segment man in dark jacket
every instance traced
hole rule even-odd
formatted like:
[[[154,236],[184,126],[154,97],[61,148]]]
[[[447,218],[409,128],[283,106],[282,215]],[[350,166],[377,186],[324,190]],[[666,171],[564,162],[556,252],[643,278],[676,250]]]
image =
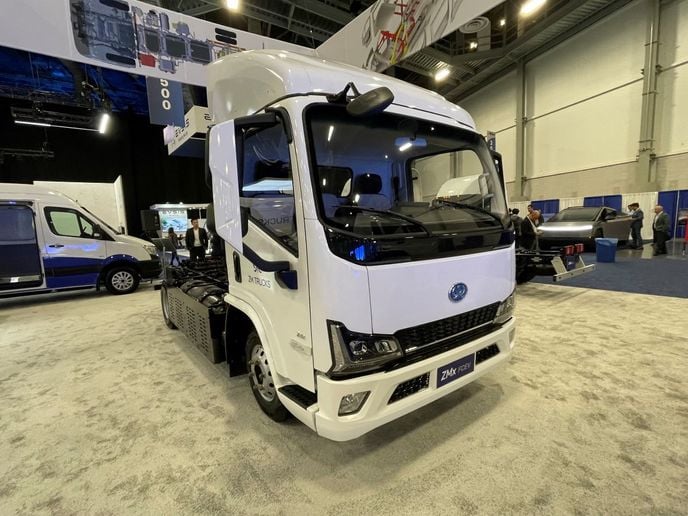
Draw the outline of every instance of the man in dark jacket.
[[[655,216],[653,223],[653,228],[654,256],[667,254],[666,242],[670,239],[670,220],[668,214],[663,211],[662,205],[658,205],[654,208]]]
[[[200,228],[198,219],[191,219],[192,227],[187,230],[185,240],[186,247],[189,251],[191,261],[204,260],[206,251],[208,244],[208,236],[206,231],[204,228]]]
[[[633,203],[629,205],[631,212],[631,216],[632,220],[631,225],[631,237],[632,243],[629,247],[636,249],[641,249],[643,245],[642,241],[641,230],[643,226],[644,213],[640,208],[638,203]]]

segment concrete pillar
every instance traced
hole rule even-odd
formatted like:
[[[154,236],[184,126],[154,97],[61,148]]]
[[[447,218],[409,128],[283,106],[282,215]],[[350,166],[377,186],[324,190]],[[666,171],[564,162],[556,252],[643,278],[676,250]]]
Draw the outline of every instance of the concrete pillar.
[[[525,125],[527,120],[525,110],[526,86],[525,61],[522,59],[517,62],[516,109],[516,141],[515,170],[515,179],[512,200],[517,201],[529,200],[526,197],[526,187],[525,152]]]
[[[660,0],[646,0],[648,12],[647,19],[645,50],[645,58],[643,72],[643,86],[638,161],[637,171],[632,191],[654,191],[658,190],[656,174],[656,163],[655,119],[657,87],[659,39],[660,25]]]

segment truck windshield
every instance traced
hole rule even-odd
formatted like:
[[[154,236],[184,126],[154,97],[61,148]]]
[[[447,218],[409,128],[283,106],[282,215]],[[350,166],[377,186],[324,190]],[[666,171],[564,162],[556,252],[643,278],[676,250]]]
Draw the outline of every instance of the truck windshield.
[[[342,250],[331,244],[336,253],[357,261],[377,261],[426,258],[440,254],[459,254],[479,251],[497,244],[509,223],[502,187],[484,139],[474,132],[429,121],[387,113],[358,118],[349,115],[343,106],[328,104],[314,104],[306,110],[311,163],[316,198],[321,219],[336,235],[327,236],[332,240],[351,240]],[[423,246],[411,240],[427,240]],[[375,253],[368,249],[374,240]],[[390,251],[381,257],[380,248]]]

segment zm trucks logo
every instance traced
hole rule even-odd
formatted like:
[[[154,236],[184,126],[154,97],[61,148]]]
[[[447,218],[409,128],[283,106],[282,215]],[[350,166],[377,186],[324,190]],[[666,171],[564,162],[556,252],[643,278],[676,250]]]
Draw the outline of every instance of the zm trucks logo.
[[[454,302],[458,302],[462,300],[466,297],[468,290],[467,285],[463,283],[458,283],[453,285],[449,292],[449,299]]]

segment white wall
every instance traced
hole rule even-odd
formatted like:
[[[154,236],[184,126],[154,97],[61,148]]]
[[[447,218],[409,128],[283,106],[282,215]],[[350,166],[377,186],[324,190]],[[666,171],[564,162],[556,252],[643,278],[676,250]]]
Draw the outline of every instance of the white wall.
[[[675,0],[663,7],[661,15],[660,49],[659,60],[662,70],[658,78],[657,116],[656,121],[657,135],[657,153],[661,156],[672,154],[688,152],[688,0]]]
[[[511,72],[498,80],[481,89],[479,93],[471,96],[460,102],[460,106],[467,110],[473,117],[480,133],[485,134],[489,131],[496,133],[496,148],[502,155],[506,182],[513,181],[515,176],[515,139],[516,131],[515,127],[516,107],[516,72]]]
[[[120,182],[108,183],[68,182],[34,181],[35,185],[45,187],[68,196],[79,203],[105,222],[116,229],[125,225],[123,199]]]
[[[638,158],[646,29],[649,0],[637,0],[526,64],[525,174],[528,179],[526,193],[531,199],[563,198],[631,192],[639,182]],[[688,4],[688,0],[668,0],[661,7],[660,48],[656,122],[657,180],[660,190],[688,188]],[[515,152],[516,83],[515,71],[459,102],[474,118],[479,129],[483,134],[490,130],[497,132],[497,149],[505,155],[505,173],[507,182],[514,182]]]

